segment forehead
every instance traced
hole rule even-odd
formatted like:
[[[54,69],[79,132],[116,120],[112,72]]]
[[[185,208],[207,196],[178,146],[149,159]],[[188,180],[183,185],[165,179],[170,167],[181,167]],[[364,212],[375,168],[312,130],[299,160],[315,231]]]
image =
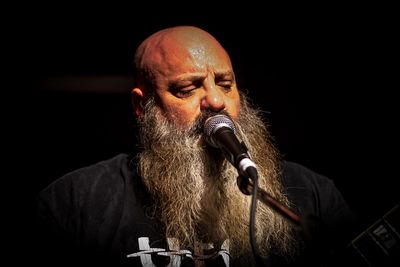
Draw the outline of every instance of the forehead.
[[[164,76],[171,76],[189,72],[222,71],[230,71],[232,68],[229,56],[219,43],[213,38],[203,34],[198,35],[187,33],[186,35],[177,37],[171,36],[164,38],[154,46],[152,53],[150,55],[151,67],[158,73]]]

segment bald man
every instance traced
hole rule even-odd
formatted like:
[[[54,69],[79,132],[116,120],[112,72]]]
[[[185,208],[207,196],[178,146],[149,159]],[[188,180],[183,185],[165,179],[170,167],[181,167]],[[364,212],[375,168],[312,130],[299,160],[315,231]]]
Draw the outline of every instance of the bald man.
[[[132,91],[132,101],[139,128],[140,150],[128,155],[122,153],[112,158],[67,174],[54,182],[40,193],[36,211],[39,228],[36,232],[40,250],[37,257],[52,264],[74,264],[79,263],[142,266],[256,266],[249,239],[249,213],[251,197],[241,193],[236,184],[238,172],[225,158],[222,152],[207,145],[202,134],[205,121],[213,115],[223,114],[231,118],[237,128],[237,137],[244,142],[258,169],[260,187],[284,205],[291,208],[301,216],[311,215],[330,229],[339,229],[352,220],[352,213],[331,180],[297,164],[283,161],[274,147],[269,133],[257,109],[251,106],[243,93],[238,90],[232,65],[228,53],[213,36],[201,29],[189,26],[180,26],[161,30],[150,36],[140,44],[135,55],[135,85]],[[263,204],[258,204],[256,216],[256,243],[266,263],[278,266],[286,264],[303,264],[311,259],[307,256],[307,243],[300,229]]]

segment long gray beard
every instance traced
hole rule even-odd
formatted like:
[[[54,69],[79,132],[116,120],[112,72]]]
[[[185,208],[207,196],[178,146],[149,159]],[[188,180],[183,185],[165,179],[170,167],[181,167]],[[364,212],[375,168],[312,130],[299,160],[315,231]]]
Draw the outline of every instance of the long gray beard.
[[[138,154],[139,171],[146,186],[155,199],[155,208],[159,214],[159,218],[165,226],[166,236],[177,238],[181,246],[192,247],[197,242],[221,244],[224,240],[229,239],[230,254],[234,259],[251,253],[251,247],[249,241],[249,213],[251,197],[245,195],[240,192],[236,183],[238,174],[236,169],[224,159],[220,152],[205,145],[203,139],[201,131],[204,121],[210,114],[202,114],[189,129],[182,129],[167,120],[156,105],[153,100],[149,100],[145,107],[144,114],[139,122],[141,143],[144,149]],[[265,190],[283,204],[289,206],[288,200],[284,194],[279,179],[278,154],[271,142],[271,138],[257,110],[250,107],[247,100],[241,95],[241,111],[237,123],[238,137],[244,141],[254,162],[258,167],[259,177],[259,186]],[[258,245],[265,257],[273,250],[279,252],[286,256],[294,255],[295,247],[292,228],[290,224],[263,204],[258,203],[256,216],[256,234]]]

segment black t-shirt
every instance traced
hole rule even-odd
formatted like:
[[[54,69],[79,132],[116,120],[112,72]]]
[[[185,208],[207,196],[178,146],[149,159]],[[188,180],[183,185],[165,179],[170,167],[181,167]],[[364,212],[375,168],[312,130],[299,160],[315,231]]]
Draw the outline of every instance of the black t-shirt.
[[[37,228],[33,228],[34,234],[32,249],[34,256],[39,263],[46,263],[56,266],[80,263],[96,264],[134,266],[189,266],[193,264],[191,251],[179,247],[175,240],[164,237],[162,227],[154,213],[150,197],[136,171],[136,167],[132,155],[120,154],[108,160],[71,172],[52,183],[40,193],[35,207]],[[326,229],[334,229],[338,234],[353,218],[352,213],[331,180],[295,163],[282,162],[282,181],[287,195],[293,206],[294,211],[302,218],[317,218]],[[212,264],[217,263],[222,267],[230,262],[229,252],[224,243],[218,249],[218,256]],[[324,232],[319,231],[316,236]]]

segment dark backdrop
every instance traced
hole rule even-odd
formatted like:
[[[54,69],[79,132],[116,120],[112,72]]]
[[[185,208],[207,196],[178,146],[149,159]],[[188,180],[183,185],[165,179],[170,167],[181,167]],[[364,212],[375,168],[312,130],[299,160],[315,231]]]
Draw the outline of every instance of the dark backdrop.
[[[12,160],[17,166],[10,178],[18,189],[18,198],[26,206],[41,188],[67,172],[134,149],[134,120],[130,104],[131,75],[133,53],[139,42],[149,34],[164,27],[182,24],[196,25],[212,33],[230,53],[240,87],[249,90],[249,95],[264,111],[277,145],[286,159],[298,162],[333,179],[353,209],[368,226],[395,205],[399,199],[396,186],[397,172],[397,138],[396,129],[397,100],[394,96],[398,87],[398,46],[393,19],[387,9],[361,9],[357,7],[289,7],[277,10],[271,7],[249,7],[233,11],[222,8],[214,13],[212,7],[192,7],[180,12],[171,10],[165,13],[161,7],[156,12],[148,7],[124,9],[114,5],[101,11],[68,6],[20,12],[18,18],[20,27],[12,34],[17,41],[12,54],[17,71],[12,84],[18,93],[17,102],[11,111],[13,135],[13,150],[18,152]]]

